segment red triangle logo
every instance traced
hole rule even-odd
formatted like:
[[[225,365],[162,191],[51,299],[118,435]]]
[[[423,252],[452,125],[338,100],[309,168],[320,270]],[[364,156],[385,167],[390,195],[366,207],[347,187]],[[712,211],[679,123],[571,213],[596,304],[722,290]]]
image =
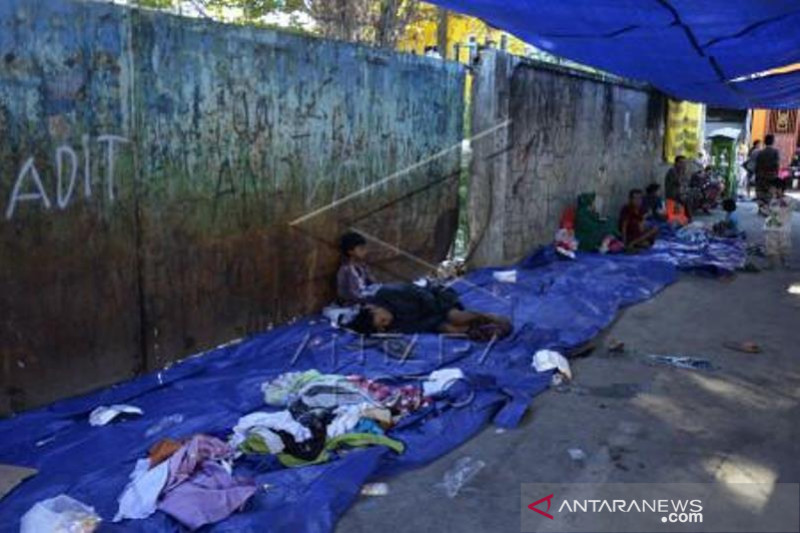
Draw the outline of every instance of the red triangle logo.
[[[551,507],[551,501],[555,494],[552,494],[533,503],[528,506],[529,509],[538,513],[552,520],[555,518],[548,513],[536,508],[536,506],[546,501],[547,503],[547,511],[549,511]]]

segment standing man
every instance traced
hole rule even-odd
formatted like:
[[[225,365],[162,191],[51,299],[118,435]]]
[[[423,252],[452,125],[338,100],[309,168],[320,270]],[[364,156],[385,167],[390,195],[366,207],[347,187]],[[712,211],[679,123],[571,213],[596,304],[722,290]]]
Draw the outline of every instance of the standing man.
[[[746,177],[746,193],[748,200],[750,197],[750,193],[751,189],[754,184],[755,171],[756,159],[762,148],[761,140],[755,140],[747,155],[746,162],[743,164],[747,174]]]
[[[755,161],[755,172],[756,198],[759,205],[759,213],[766,216],[765,210],[767,205],[771,201],[769,190],[770,186],[777,183],[779,174],[780,160],[780,155],[778,150],[774,146],[774,134],[769,134],[765,136],[765,147],[756,154]]]
[[[665,178],[665,195],[666,199],[682,204],[688,218],[691,219],[688,202],[689,190],[689,180],[686,157],[682,155],[677,155],[674,161],[674,165],[667,171]]]

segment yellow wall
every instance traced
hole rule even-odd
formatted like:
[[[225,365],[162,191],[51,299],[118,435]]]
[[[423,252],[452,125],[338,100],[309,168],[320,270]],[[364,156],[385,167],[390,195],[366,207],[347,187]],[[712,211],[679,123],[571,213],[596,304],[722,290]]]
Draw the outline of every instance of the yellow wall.
[[[664,157],[667,162],[672,162],[677,155],[682,155],[690,159],[694,159],[702,147],[702,132],[700,127],[702,122],[704,110],[702,105],[683,101],[676,101],[669,99],[668,106],[667,127],[665,133]]]
[[[767,110],[757,109],[753,110],[751,128],[751,142],[758,140],[763,141],[766,133],[768,112]]]
[[[469,54],[466,46],[461,49],[458,58],[454,57],[454,46],[457,42],[462,45],[466,45],[471,37],[475,37],[477,43],[483,44],[488,40],[495,41],[495,46],[499,47],[502,34],[507,36],[507,50],[511,53],[517,55],[525,55],[527,46],[523,41],[504,32],[492,28],[479,19],[448,12],[447,45],[446,50],[439,50],[440,54],[448,59],[456,59],[462,62],[468,62]],[[405,37],[401,39],[398,45],[398,50],[423,54],[426,47],[438,45],[438,11],[435,7],[428,5],[423,5],[423,20],[411,25],[407,30]]]

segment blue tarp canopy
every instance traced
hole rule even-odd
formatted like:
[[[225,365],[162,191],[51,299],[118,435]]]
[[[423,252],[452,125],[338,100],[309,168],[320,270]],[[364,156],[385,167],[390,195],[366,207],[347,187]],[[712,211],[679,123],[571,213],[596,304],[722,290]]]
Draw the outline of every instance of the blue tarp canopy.
[[[509,32],[545,51],[625,77],[648,82],[674,97],[729,108],[800,108],[800,74],[778,75],[752,81],[733,81],[800,61],[800,2],[796,0],[582,0],[432,0],[436,5],[481,18],[491,25]]]

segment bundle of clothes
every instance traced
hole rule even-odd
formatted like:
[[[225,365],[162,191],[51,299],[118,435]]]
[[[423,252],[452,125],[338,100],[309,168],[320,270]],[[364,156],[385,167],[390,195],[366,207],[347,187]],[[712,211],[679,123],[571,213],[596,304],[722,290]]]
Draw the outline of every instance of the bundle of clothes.
[[[404,417],[428,405],[455,382],[465,378],[460,368],[436,370],[417,384],[393,385],[358,375],[323,374],[316,370],[285,373],[261,386],[265,404],[278,410],[254,412],[239,418],[227,442],[209,435],[195,435],[183,440],[163,439],[150,448],[148,457],[138,460],[130,476],[131,480],[119,498],[119,509],[113,521],[148,518],[159,509],[191,530],[222,520],[245,505],[257,491],[254,480],[234,476],[233,461],[245,455],[274,455],[283,467],[297,467],[327,462],[350,450],[370,446],[383,446],[399,455],[405,451],[404,444],[386,434]]]

